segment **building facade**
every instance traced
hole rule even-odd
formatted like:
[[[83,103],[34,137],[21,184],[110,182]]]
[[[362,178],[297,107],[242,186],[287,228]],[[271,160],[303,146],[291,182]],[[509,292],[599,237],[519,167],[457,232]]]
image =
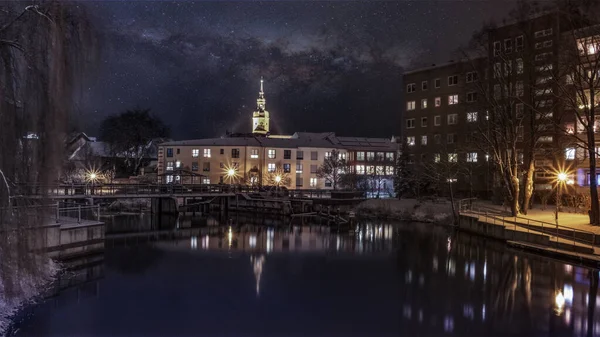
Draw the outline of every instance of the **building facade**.
[[[230,135],[226,137],[166,142],[160,145],[158,151],[158,183],[195,184],[239,184],[269,186],[284,186],[290,189],[333,189],[333,182],[317,176],[318,171],[328,157],[335,151],[348,165],[348,169],[368,179],[371,189],[389,194],[394,191],[392,182],[398,146],[395,138],[338,137],[333,132],[319,133],[298,132],[291,135],[270,135],[268,127],[269,115],[265,108],[265,98],[261,79],[261,89],[257,103],[258,107],[252,116],[253,123],[252,134],[244,134]]]

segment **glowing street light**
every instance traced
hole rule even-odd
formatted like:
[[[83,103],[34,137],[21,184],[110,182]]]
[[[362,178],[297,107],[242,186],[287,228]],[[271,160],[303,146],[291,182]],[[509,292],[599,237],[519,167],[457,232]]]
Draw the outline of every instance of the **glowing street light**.
[[[559,182],[564,182],[566,181],[568,177],[566,173],[564,172],[560,172],[559,174],[558,172],[557,178]]]
[[[234,169],[232,168],[230,168],[227,172],[227,174],[230,178],[234,176],[235,176],[236,173]]]
[[[565,298],[561,291],[559,289],[555,297],[555,300],[556,310],[559,315],[562,313],[565,303]]]
[[[280,175],[277,175],[275,178],[275,182],[278,184],[281,182],[282,178]]]
[[[559,204],[560,200],[560,190],[561,184],[563,184],[567,181],[568,177],[567,173],[563,172],[558,172],[557,176],[556,185],[556,203],[555,220],[558,221]]]

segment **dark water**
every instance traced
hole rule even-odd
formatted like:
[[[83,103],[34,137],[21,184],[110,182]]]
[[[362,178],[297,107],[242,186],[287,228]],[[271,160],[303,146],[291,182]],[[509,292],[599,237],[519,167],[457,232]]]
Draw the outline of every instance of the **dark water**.
[[[404,336],[594,336],[600,334],[600,298],[597,293],[596,271],[510,250],[504,244],[425,224],[362,223],[350,230],[336,231],[317,223],[280,223],[278,228],[266,226],[277,222],[263,218],[201,219],[158,219],[147,216],[109,218],[108,229],[111,233],[103,260],[81,267],[73,272],[73,277],[60,279],[55,295],[30,310],[29,314],[15,326],[18,330],[13,336]]]

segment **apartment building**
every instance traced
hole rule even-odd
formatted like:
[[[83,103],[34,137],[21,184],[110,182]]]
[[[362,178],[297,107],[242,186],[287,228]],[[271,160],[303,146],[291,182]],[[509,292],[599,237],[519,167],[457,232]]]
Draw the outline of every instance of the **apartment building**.
[[[409,148],[410,162],[418,164],[437,163],[464,163],[463,167],[470,168],[463,174],[450,174],[447,179],[456,180],[457,186],[464,190],[480,189],[484,192],[489,169],[485,155],[473,141],[472,135],[479,130],[481,120],[485,113],[481,106],[481,91],[485,78],[485,58],[475,58],[471,60],[454,62],[413,70],[404,74],[406,104],[403,117],[402,134]]]

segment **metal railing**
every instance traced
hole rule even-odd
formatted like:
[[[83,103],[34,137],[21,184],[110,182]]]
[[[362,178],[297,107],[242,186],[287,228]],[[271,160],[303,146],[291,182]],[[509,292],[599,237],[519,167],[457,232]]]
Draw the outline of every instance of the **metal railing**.
[[[60,207],[59,203],[48,205],[17,206],[8,208],[0,208],[1,218],[5,221],[23,221],[29,223],[37,223],[37,225],[54,223],[69,224],[79,224],[85,221],[93,221],[100,222],[100,205],[79,205],[64,207]]]
[[[568,226],[532,219],[525,217],[503,215],[501,211],[491,213],[489,209],[478,207],[472,199],[464,199],[459,201],[459,214],[469,215],[473,215],[487,223],[504,226],[505,228],[512,229],[516,232],[518,231],[539,234],[547,234],[556,238],[554,240],[558,245],[559,239],[573,242],[574,247],[577,243],[590,245],[593,249],[596,245],[595,233],[590,231],[583,230]]]

